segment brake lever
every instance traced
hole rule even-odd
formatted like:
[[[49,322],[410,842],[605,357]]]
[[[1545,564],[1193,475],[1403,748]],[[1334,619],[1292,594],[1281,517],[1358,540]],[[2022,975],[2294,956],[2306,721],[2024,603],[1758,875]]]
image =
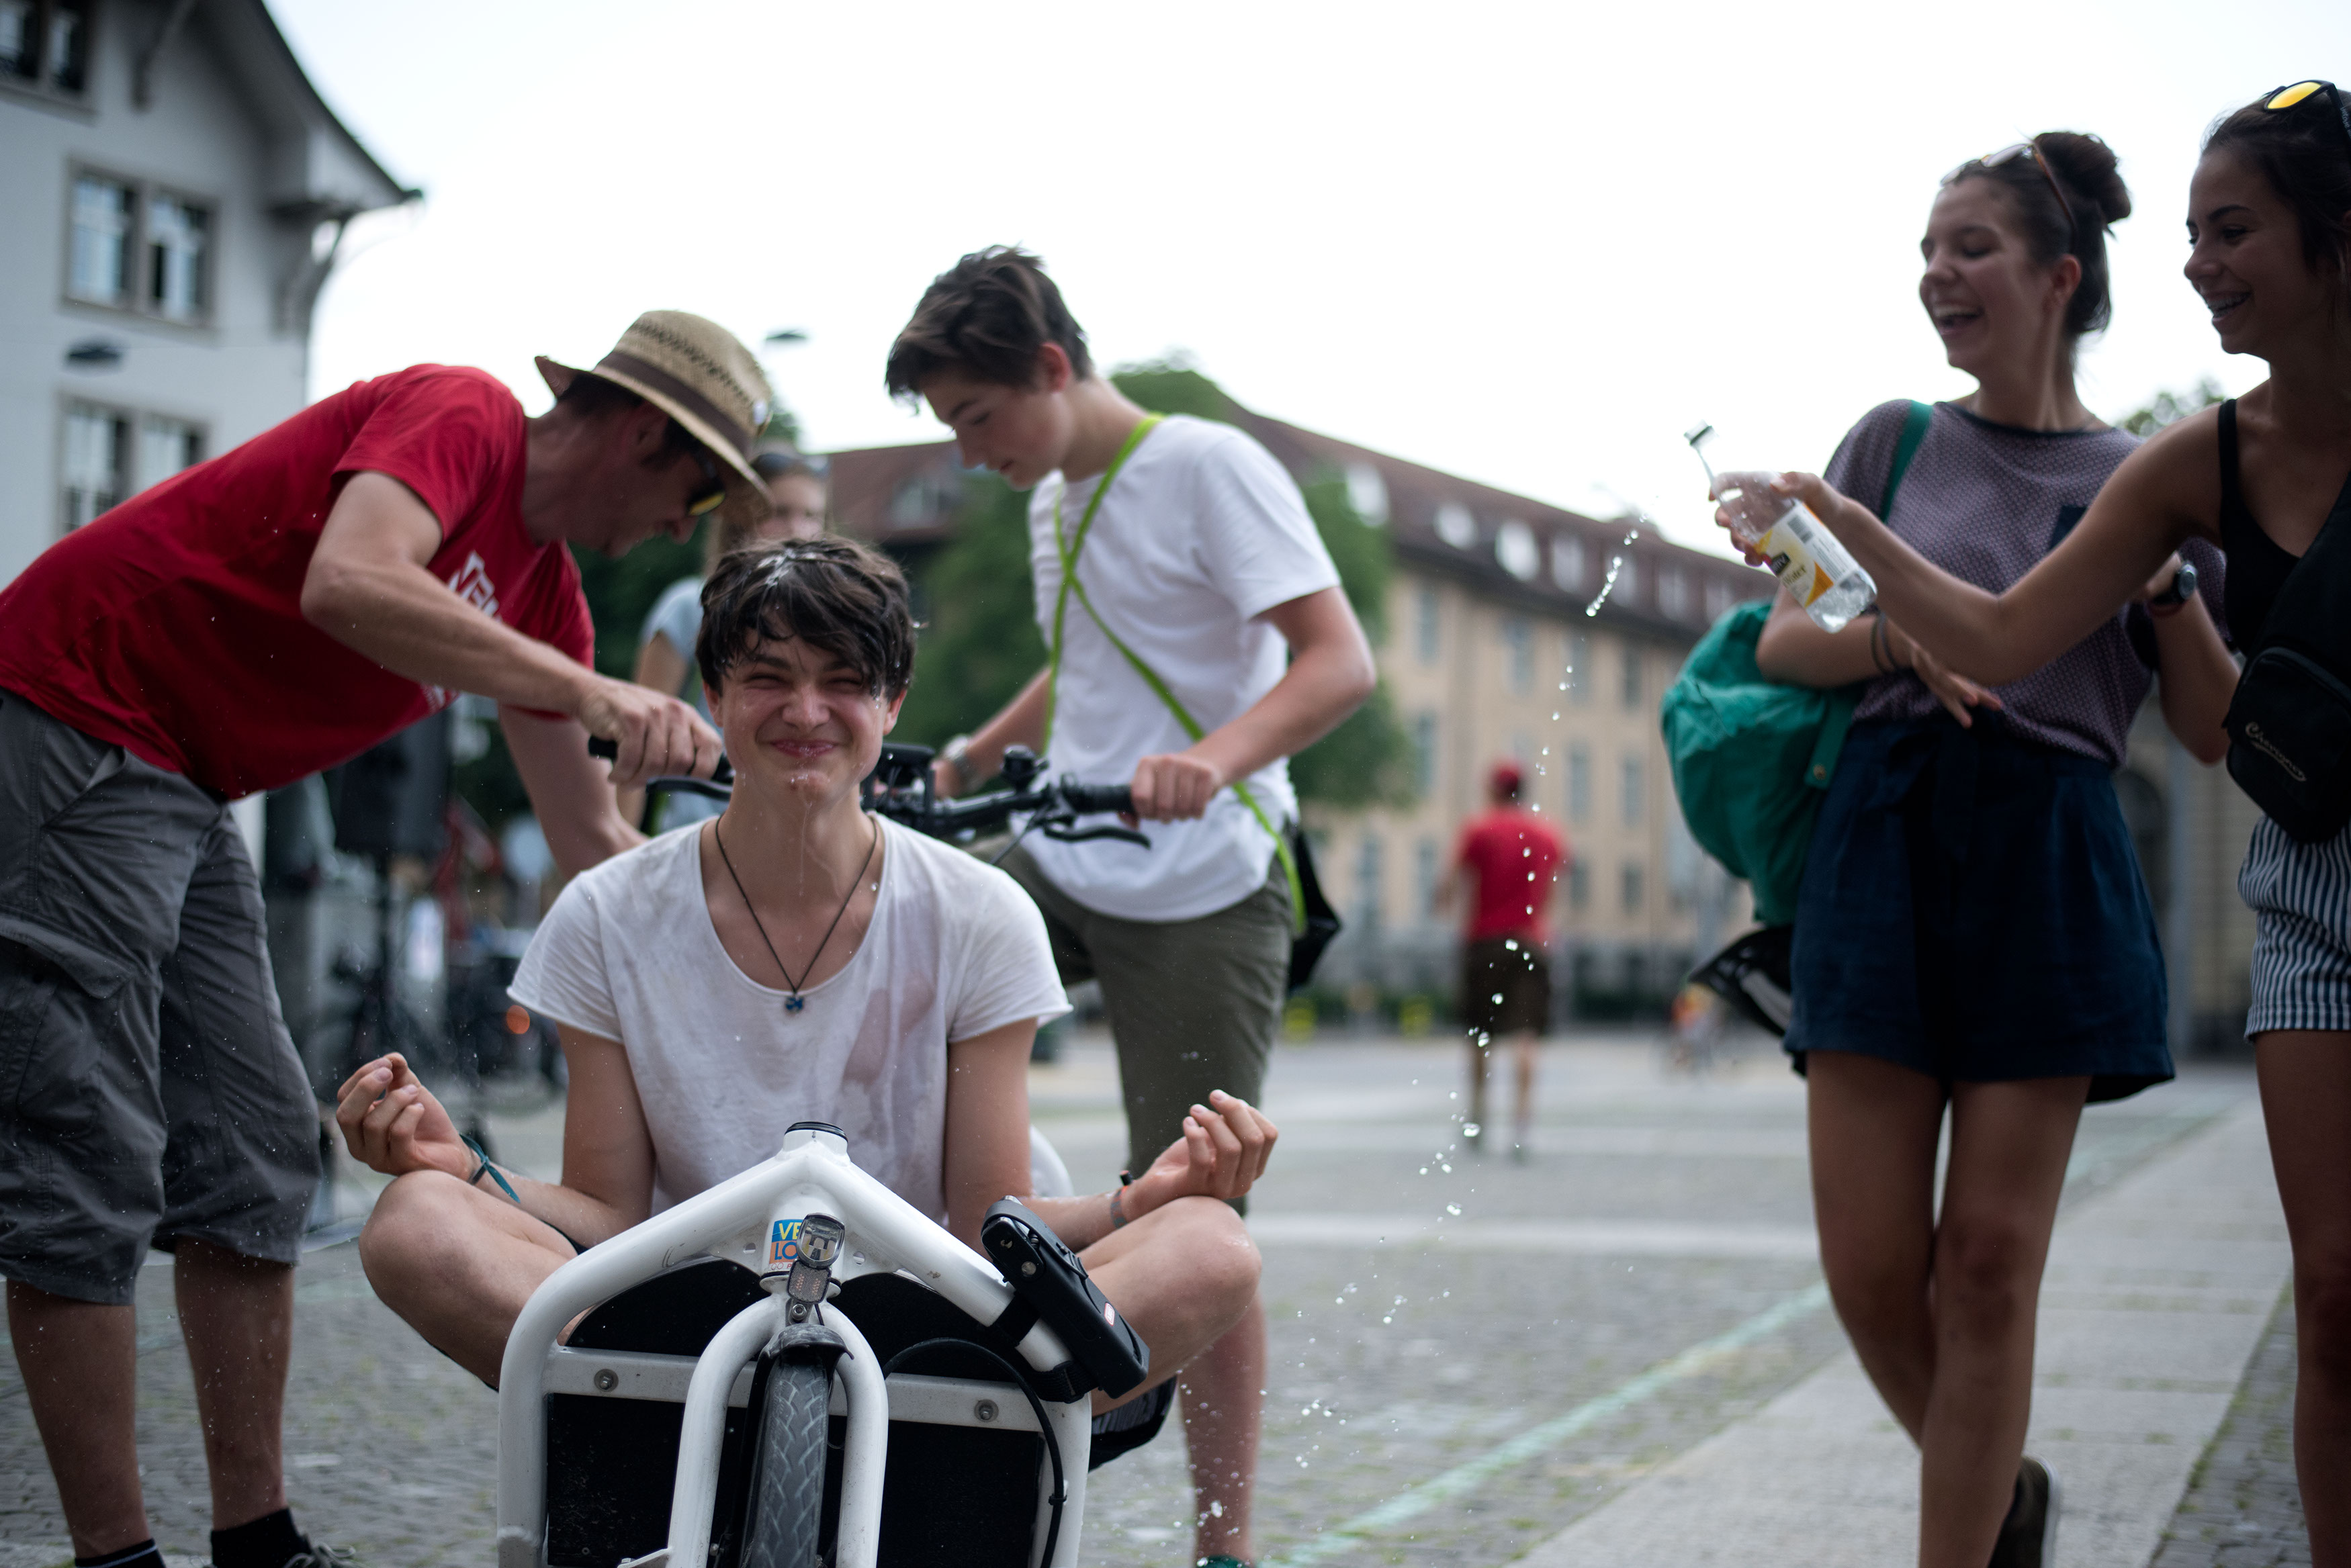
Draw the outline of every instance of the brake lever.
[[[1058,817],[1040,822],[1037,826],[1044,836],[1060,842],[1076,843],[1100,839],[1111,839],[1131,843],[1150,849],[1150,839],[1139,831],[1121,826],[1105,825],[1084,828],[1075,827],[1074,817],[1064,818]]]

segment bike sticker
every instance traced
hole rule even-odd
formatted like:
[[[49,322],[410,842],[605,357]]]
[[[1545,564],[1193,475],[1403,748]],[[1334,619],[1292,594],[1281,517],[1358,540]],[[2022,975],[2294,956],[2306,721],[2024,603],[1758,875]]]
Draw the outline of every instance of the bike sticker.
[[[801,1224],[800,1219],[779,1220],[773,1222],[768,1248],[766,1268],[770,1272],[788,1270],[797,1261],[799,1254],[798,1244]]]

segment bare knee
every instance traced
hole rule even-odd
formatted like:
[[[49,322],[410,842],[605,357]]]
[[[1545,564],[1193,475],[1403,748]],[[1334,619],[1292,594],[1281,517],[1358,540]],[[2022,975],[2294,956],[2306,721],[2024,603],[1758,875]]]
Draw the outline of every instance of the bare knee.
[[[2294,1289],[2300,1361],[2304,1376],[2316,1376],[2334,1387],[2351,1389],[2351,1250],[2304,1249],[2295,1259]]]
[[[2035,1307],[2045,1241],[2003,1220],[1947,1219],[1937,1237],[1933,1287],[1938,1321],[1959,1332],[1980,1337],[2005,1335],[2030,1320]]]
[[[1186,1197],[1166,1206],[1169,1233],[1161,1244],[1180,1250],[1186,1261],[1186,1288],[1199,1304],[1200,1314],[1236,1320],[1257,1293],[1262,1261],[1240,1217],[1225,1202],[1206,1197]]]
[[[438,1272],[455,1258],[471,1228],[464,1184],[452,1176],[437,1171],[419,1171],[398,1177],[381,1193],[357,1242],[363,1271],[380,1295],[393,1304],[420,1276]]]

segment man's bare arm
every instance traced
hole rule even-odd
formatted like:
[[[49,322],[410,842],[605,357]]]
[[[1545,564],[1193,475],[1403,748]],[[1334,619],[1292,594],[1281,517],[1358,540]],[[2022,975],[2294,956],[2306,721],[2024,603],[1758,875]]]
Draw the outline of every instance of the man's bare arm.
[[[591,732],[621,742],[613,776],[627,784],[659,774],[708,773],[721,753],[719,740],[689,707],[677,700],[595,674],[549,645],[514,630],[461,601],[427,569],[444,537],[438,519],[413,492],[389,475],[363,472],[348,480],[326,523],[305,578],[299,603],[307,621],[391,670],[423,683],[484,695],[503,704],[575,715]]]
[[[1007,706],[971,734],[961,769],[942,760],[934,765],[935,786],[941,794],[956,794],[999,772],[1005,750],[1016,744],[1040,751],[1044,742],[1045,711],[1051,671],[1040,670]]]
[[[623,816],[606,764],[588,755],[588,732],[576,719],[549,719],[518,709],[501,707],[498,719],[511,758],[530,798],[552,857],[567,878],[645,841],[646,836]]]

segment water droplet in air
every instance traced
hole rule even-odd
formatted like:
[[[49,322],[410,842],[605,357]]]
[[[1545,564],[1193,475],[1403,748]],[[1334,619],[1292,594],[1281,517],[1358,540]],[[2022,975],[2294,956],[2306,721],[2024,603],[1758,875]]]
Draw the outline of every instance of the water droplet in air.
[[[1457,1204],[1447,1204],[1446,1211],[1449,1216],[1458,1217],[1462,1212],[1462,1209]]]

